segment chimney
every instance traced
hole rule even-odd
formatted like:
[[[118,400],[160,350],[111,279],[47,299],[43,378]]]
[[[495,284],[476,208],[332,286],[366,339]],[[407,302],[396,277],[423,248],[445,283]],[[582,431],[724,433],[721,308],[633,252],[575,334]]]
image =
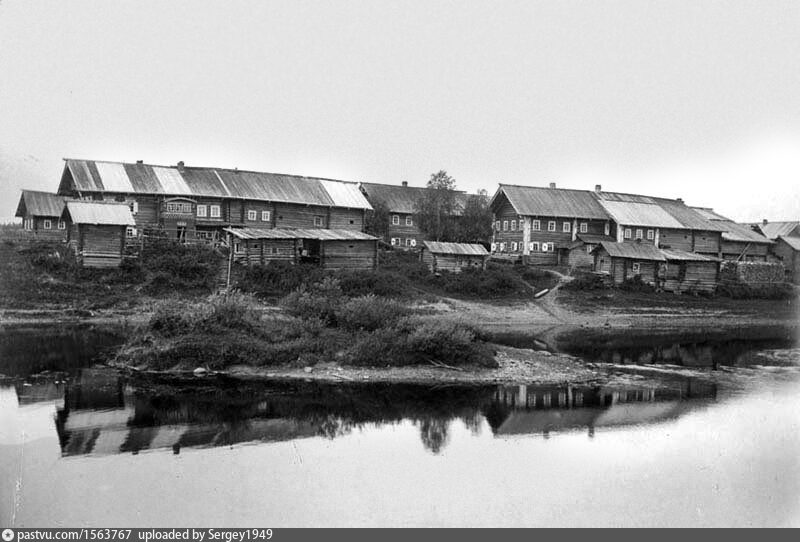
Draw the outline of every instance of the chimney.
[[[679,197],[680,198],[676,198],[676,201],[680,203],[684,203],[684,200],[683,199]]]
[[[406,181],[402,181],[402,183],[401,183],[403,187],[407,187],[408,186],[408,182]]]
[[[184,167],[184,163],[183,161],[179,161],[177,164],[177,167],[179,171],[183,171]]]
[[[143,164],[143,160],[136,160],[136,164]]]
[[[763,219],[762,221],[762,225],[766,225],[768,224],[768,220],[767,219]]]
[[[554,189],[556,188],[556,183],[554,182],[550,182],[549,184],[549,188]]]
[[[596,184],[594,189],[596,193],[600,193],[602,190],[602,186],[600,184]]]

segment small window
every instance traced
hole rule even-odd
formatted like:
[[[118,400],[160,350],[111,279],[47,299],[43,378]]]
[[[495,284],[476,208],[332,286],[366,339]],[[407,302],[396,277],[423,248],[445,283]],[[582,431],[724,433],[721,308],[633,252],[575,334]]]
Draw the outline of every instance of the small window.
[[[505,242],[501,242],[500,245],[500,251],[503,252],[506,250],[506,244]]]
[[[323,227],[324,225],[324,220],[322,216],[315,216],[314,219],[314,226]]]
[[[606,236],[610,235],[610,224],[606,223],[604,226],[604,233]]]
[[[648,230],[647,231],[647,239],[649,240],[653,240],[654,238],[654,230],[650,229]]]
[[[58,228],[59,230],[63,230],[66,229],[66,224],[64,220],[59,220],[58,223]]]
[[[511,242],[511,250],[512,252],[516,252],[517,250],[517,242]]]
[[[548,231],[553,232],[557,231],[556,230],[556,222],[554,221],[549,221],[548,224]]]
[[[271,212],[269,211],[262,211],[261,214],[261,221],[265,222],[269,222],[271,219]]]
[[[636,239],[643,239],[643,230],[641,229],[636,229]]]
[[[549,243],[542,243],[541,247],[541,251],[544,252],[548,252]]]
[[[515,231],[516,229],[516,220],[512,220],[510,223],[510,229],[511,231]]]
[[[255,210],[248,210],[247,213],[247,219],[251,221],[256,221],[257,219],[257,211]]]
[[[634,262],[632,265],[632,271],[634,275],[638,275],[641,273],[640,264],[639,262]]]
[[[237,253],[241,253],[241,243],[237,241],[235,242],[234,243],[234,252]]]
[[[508,229],[508,224],[509,224],[507,220],[505,221],[503,221],[503,231],[507,231]]]
[[[562,231],[565,233],[570,233],[571,231],[571,225],[570,223],[565,221],[562,226]]]
[[[533,220],[532,223],[532,229],[535,231],[541,231],[541,224],[540,220]]]
[[[632,235],[632,231],[630,228],[626,228],[624,231],[624,238],[627,239],[631,239]]]
[[[520,217],[519,221],[518,219],[519,231],[524,231],[524,222],[522,218]]]
[[[43,228],[48,230],[51,229],[52,229],[52,221],[49,219],[45,219],[43,222]]]
[[[412,239],[410,238],[406,238],[405,243],[405,244],[407,247],[411,247],[412,245]]]
[[[583,222],[585,223],[580,223],[580,233],[587,233],[588,231],[588,223]]]
[[[491,243],[491,250],[492,252],[496,252],[497,248],[497,244],[495,243]]]
[[[407,216],[405,220],[405,225],[408,226],[413,226],[413,221],[411,216]]]
[[[219,218],[221,215],[221,209],[220,205],[210,205],[210,216],[213,218]]]
[[[138,214],[139,208],[138,201],[134,201],[130,203],[130,208],[133,215]]]
[[[400,219],[399,215],[393,215],[392,218],[392,224],[395,225],[399,225],[400,223]]]
[[[396,238],[391,238],[391,240],[390,241],[392,246],[393,246],[397,245],[399,240]]]
[[[530,241],[529,246],[530,251],[534,252],[538,252],[540,250],[540,246],[539,242],[531,242]]]
[[[207,205],[203,204],[198,204],[197,207],[197,217],[207,217],[208,210]]]
[[[495,229],[496,231],[500,231],[501,225],[500,221],[496,221],[495,224]]]
[[[132,226],[128,226],[126,229],[126,235],[129,239],[137,236],[136,228]]]

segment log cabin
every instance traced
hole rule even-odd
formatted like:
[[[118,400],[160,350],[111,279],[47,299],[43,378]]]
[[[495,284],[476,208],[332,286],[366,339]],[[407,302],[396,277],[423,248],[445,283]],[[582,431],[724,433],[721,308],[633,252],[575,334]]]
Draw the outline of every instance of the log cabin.
[[[680,293],[696,293],[700,292],[711,293],[716,289],[719,277],[719,259],[706,255],[674,249],[661,249],[662,254],[666,257],[666,262],[660,266],[657,275],[657,287],[665,291]]]
[[[61,218],[65,203],[65,198],[56,194],[41,191],[23,190],[14,216],[22,218],[24,230],[33,234],[37,239],[55,241],[65,241],[67,237],[67,231],[66,224]]]
[[[421,261],[425,263],[432,272],[448,271],[454,273],[459,273],[465,268],[485,269],[489,254],[485,247],[479,244],[455,243],[428,241],[423,241],[420,257]]]
[[[190,167],[181,162],[174,166],[159,166],[146,164],[66,159],[58,191],[59,195],[82,200],[120,202],[129,206],[139,230],[155,229],[165,233],[169,238],[181,240],[204,239],[222,239],[225,227],[292,228],[315,228],[363,231],[365,214],[371,207],[356,183],[322,178],[207,167]]]
[[[786,279],[794,284],[800,284],[800,236],[788,236],[780,235],[776,240],[773,251],[775,255],[783,264],[786,271]]]
[[[116,267],[121,264],[126,241],[126,231],[136,224],[128,205],[121,203],[112,203],[77,201],[67,201],[61,218],[65,222],[68,234],[67,239],[68,245],[73,249],[80,264],[84,267]]]
[[[699,213],[724,229],[721,239],[721,258],[725,260],[744,261],[758,261],[763,262],[771,260],[771,250],[774,242],[749,225],[745,224],[739,224],[707,208],[693,208]]]
[[[360,183],[360,188],[362,192],[373,207],[379,204],[384,204],[389,212],[389,220],[388,229],[383,240],[394,248],[409,250],[420,248],[425,236],[418,226],[416,216],[418,201],[424,197],[429,188],[408,186],[407,182],[403,181],[401,185],[392,185],[376,183]],[[468,195],[464,191],[453,191],[455,200],[453,219],[462,215]]]
[[[234,262],[244,265],[262,265],[276,261],[282,261],[293,264],[308,263],[319,265],[324,269],[337,270],[371,270],[377,267],[377,248],[378,238],[362,232],[344,229],[296,229],[274,228],[226,228],[225,231],[230,238],[229,244],[232,248],[232,258]]]

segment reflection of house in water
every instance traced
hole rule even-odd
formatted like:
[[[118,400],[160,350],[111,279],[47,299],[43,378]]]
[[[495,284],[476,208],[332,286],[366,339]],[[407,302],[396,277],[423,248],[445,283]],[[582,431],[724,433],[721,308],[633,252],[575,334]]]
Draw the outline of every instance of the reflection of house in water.
[[[696,402],[686,401],[691,398],[713,398],[716,394],[715,385],[687,379],[671,389],[655,388],[615,389],[596,387],[565,386],[561,387],[535,386],[507,386],[498,388],[491,406],[485,410],[485,415],[495,435],[547,434],[554,432],[587,429],[591,436],[595,428],[649,424],[661,422],[673,419],[698,406]]]

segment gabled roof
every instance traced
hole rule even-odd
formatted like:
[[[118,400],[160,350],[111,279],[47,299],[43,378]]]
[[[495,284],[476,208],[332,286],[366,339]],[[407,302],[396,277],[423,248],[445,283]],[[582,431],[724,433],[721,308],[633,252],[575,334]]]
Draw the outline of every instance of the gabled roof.
[[[791,247],[794,251],[800,251],[800,237],[794,236],[779,236],[778,239],[784,242]]]
[[[590,191],[501,184],[489,204],[493,207],[502,193],[519,215],[532,216],[549,216],[606,220],[610,217]]]
[[[27,215],[39,216],[60,217],[63,210],[65,198],[56,194],[41,191],[23,190],[14,216],[23,217]]]
[[[603,242],[599,245],[608,252],[611,257],[629,258],[641,260],[662,261],[666,261],[665,257],[660,250],[651,244],[645,243],[627,243]]]
[[[104,225],[134,226],[135,222],[128,205],[123,203],[85,202],[87,201],[67,201],[64,212],[70,217],[71,221],[77,224]]]
[[[358,188],[357,183],[312,177],[207,167],[158,166],[145,164],[66,159],[59,193],[64,193],[72,189],[82,192],[102,192],[152,194],[195,197],[199,196],[244,199],[348,208],[371,209],[370,205]]]
[[[686,229],[681,223],[663,208],[654,202],[650,203],[646,203],[639,201],[621,201],[616,199],[608,200],[601,197],[598,201],[617,224],[629,226],[639,226],[657,228]]]
[[[406,214],[415,214],[417,203],[429,189],[425,187],[419,187],[396,185],[391,185],[376,183],[361,183],[361,189],[365,193],[368,200],[373,203],[382,202],[387,206],[390,212]],[[463,211],[468,197],[466,193],[462,191],[454,191],[455,195],[455,214],[460,215]]]
[[[428,250],[432,253],[458,255],[483,256],[488,256],[489,254],[485,247],[479,244],[458,243],[427,241],[423,241],[424,248]]]
[[[378,238],[359,231],[338,229],[301,229],[279,228],[224,228],[225,231],[240,239],[254,240],[269,239],[281,240],[296,239],[303,239],[329,241],[371,241],[378,240]]]
[[[785,221],[781,222],[769,222],[765,224],[755,224],[766,237],[774,240],[781,236],[791,235],[794,230],[800,226],[800,222],[796,221]]]
[[[731,221],[732,220],[717,213],[712,209],[708,208],[692,207],[692,209],[705,218],[709,220]]]
[[[718,220],[718,224],[725,229],[722,234],[723,241],[756,243],[765,244],[773,244],[773,241],[753,230],[749,225],[743,224],[738,224],[732,221],[726,221]]]
[[[681,223],[684,228],[702,231],[714,231],[719,232],[724,231],[724,228],[714,220],[709,219],[695,209],[685,205],[682,201],[659,198],[653,198],[655,203],[658,205],[679,222]]]

